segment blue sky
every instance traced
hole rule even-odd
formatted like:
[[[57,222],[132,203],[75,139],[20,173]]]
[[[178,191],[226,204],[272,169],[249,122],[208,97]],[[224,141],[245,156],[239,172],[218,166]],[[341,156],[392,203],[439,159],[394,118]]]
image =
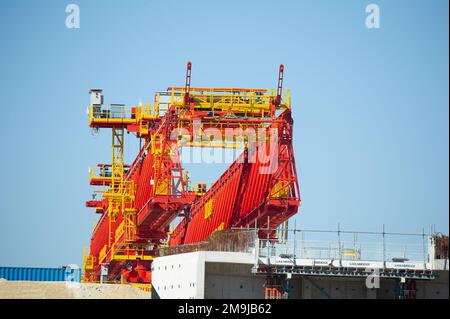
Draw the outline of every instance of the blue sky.
[[[1,1],[0,8],[0,95],[3,122],[0,128],[2,143],[0,162],[3,169],[3,181],[0,186],[0,266],[58,266],[71,263],[81,263],[82,247],[88,245],[95,214],[83,206],[93,190],[88,185],[88,167],[109,160],[110,135],[106,132],[94,137],[87,125],[88,90],[93,87],[103,87],[106,103],[136,104],[139,100],[151,101],[154,92],[172,85],[183,85],[186,61],[193,61],[192,85],[201,86],[275,87],[278,64],[285,63],[285,86],[293,90],[294,144],[303,202],[296,220],[297,226],[312,229],[335,229],[340,222],[342,228],[354,230],[380,230],[384,222],[387,230],[418,232],[434,223],[439,231],[448,233],[449,187],[448,1],[316,1],[20,1]],[[365,6],[372,2],[378,4],[381,11],[381,29],[365,28]],[[79,4],[81,12],[81,29],[67,29],[65,7],[70,3]],[[213,166],[201,169],[193,167],[192,174],[211,183],[223,168]],[[130,160],[136,152],[136,145],[130,144],[125,156]]]

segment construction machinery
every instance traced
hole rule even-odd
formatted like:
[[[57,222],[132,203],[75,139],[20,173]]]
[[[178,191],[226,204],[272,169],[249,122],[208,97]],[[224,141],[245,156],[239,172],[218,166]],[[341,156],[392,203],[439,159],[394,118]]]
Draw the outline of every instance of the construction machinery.
[[[156,93],[153,103],[129,107],[117,104],[104,105],[102,90],[93,88],[90,92],[89,126],[94,129],[111,129],[111,163],[98,165],[96,170],[90,169],[90,184],[101,188],[99,197],[86,202],[86,207],[92,207],[100,217],[94,228],[89,251],[84,253],[83,280],[91,282],[129,282],[148,289],[151,283],[151,263],[161,247],[183,245],[204,241],[214,232],[235,227],[252,227],[262,229],[260,235],[269,238],[275,234],[264,233],[264,229],[274,229],[297,212],[300,202],[300,195],[293,149],[293,120],[291,114],[290,92],[282,89],[284,68],[280,65],[277,89],[227,88],[191,87],[191,61],[187,65],[185,86],[181,87],[169,87],[166,91]],[[209,189],[204,183],[192,186],[188,175],[182,167],[180,157],[181,148],[222,148],[242,149],[242,153]],[[131,132],[142,141],[141,148],[132,164],[124,164],[124,152],[125,132]]]

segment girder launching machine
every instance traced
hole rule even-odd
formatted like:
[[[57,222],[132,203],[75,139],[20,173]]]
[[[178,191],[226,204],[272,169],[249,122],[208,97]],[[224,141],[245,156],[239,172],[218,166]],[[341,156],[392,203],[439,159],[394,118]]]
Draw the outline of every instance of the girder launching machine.
[[[122,105],[105,105],[101,89],[90,90],[89,126],[94,129],[111,129],[111,164],[98,164],[97,170],[90,170],[90,185],[101,187],[101,199],[94,198],[86,203],[86,207],[92,207],[101,216],[94,228],[89,251],[84,256],[84,280],[94,282],[103,281],[124,281],[147,287],[151,284],[151,263],[161,246],[174,246],[198,242],[207,239],[213,232],[234,227],[250,227],[274,229],[297,212],[300,202],[300,196],[292,142],[292,125],[290,92],[282,90],[284,67],[280,65],[277,89],[191,87],[191,61],[187,66],[185,87],[170,87],[164,92],[157,92],[153,103],[129,107]],[[219,148],[242,148],[242,153],[208,190],[204,183],[191,187],[187,173],[182,168],[179,151],[184,147]],[[139,153],[130,165],[124,163],[124,145],[125,131],[132,132],[143,142]],[[173,230],[172,224],[178,216],[181,220]],[[270,236],[261,229],[261,236]]]

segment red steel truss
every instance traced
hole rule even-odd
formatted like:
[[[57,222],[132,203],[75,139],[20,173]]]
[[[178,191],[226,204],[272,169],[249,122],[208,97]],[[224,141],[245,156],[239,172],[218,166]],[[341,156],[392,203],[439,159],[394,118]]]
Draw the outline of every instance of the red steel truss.
[[[167,91],[156,93],[154,103],[127,108],[121,105],[104,105],[102,101],[92,100],[89,115],[89,124],[93,129],[112,129],[112,164],[98,164],[99,173],[90,172],[90,185],[102,186],[101,198],[86,202],[86,206],[94,208],[101,216],[93,231],[89,252],[84,259],[84,280],[96,282],[101,280],[151,284],[151,262],[161,246],[173,246],[198,242],[207,239],[213,232],[235,227],[275,228],[297,212],[300,202],[300,195],[292,142],[293,125],[289,91],[283,94],[282,89],[284,66],[280,66],[277,89],[196,88],[190,86],[192,62],[188,62],[185,87],[169,87]],[[203,183],[192,188],[180,160],[180,151],[182,147],[242,148],[243,152],[208,190]],[[131,165],[123,164],[124,130],[135,133],[143,141],[141,150]],[[178,216],[181,220],[173,230],[171,225]],[[98,94],[101,90],[93,90],[91,94]],[[261,236],[270,236],[262,231]]]

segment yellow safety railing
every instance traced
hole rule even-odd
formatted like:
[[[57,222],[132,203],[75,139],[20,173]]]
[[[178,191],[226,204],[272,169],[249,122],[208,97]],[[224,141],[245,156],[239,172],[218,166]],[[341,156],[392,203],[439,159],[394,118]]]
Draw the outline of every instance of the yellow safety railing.
[[[251,113],[258,113],[265,110],[270,110],[272,101],[277,97],[276,90],[247,89],[241,89],[225,88],[221,89],[209,88],[190,88],[189,93],[191,100],[195,108],[199,109],[223,111],[234,111]],[[184,88],[176,87],[178,88],[169,88],[170,94],[170,105],[174,105],[180,108],[185,107],[184,95],[183,97]],[[282,97],[282,103],[275,108],[281,110],[290,109],[290,91],[285,89],[285,93]]]
[[[90,117],[98,119],[118,119],[131,118],[132,116],[131,111],[131,107],[124,105],[120,104],[114,105],[107,105],[104,104],[100,105],[91,105],[90,110]]]
[[[87,250],[88,249],[84,248],[83,253],[83,269],[86,270],[92,270],[94,265],[95,259],[95,257],[92,257],[87,254]]]
[[[275,89],[245,89],[223,88],[190,88],[189,92],[191,101],[196,109],[214,112],[226,112],[243,113],[249,116],[259,116],[264,117],[271,109],[272,103],[277,97]],[[184,99],[184,88],[180,87],[170,88],[168,92],[156,94],[154,103],[141,103],[137,106],[132,107],[120,104],[104,105],[91,105],[89,108],[89,124],[94,127],[104,125],[124,124],[126,125],[130,124],[139,125],[139,133],[142,135],[148,135],[148,120],[156,119],[161,116],[160,112],[166,111],[172,104],[182,111],[186,107]],[[281,100],[281,104],[275,107],[278,110],[291,109],[291,95],[290,90],[285,90]],[[187,115],[180,114],[180,118],[190,117]]]
[[[129,245],[126,245],[125,248],[117,248],[115,244],[112,245],[111,254],[111,260],[153,260],[153,256],[146,254],[147,251],[143,248],[130,247]]]
[[[140,104],[138,108],[136,109],[142,114],[142,118],[152,119],[160,117],[159,116],[159,107],[157,103],[153,104],[148,103],[146,104]]]
[[[111,182],[112,178],[112,166],[110,165],[106,165],[99,167],[95,168],[89,167],[89,180],[91,184],[94,181],[107,184]],[[128,166],[124,166],[122,167],[123,171],[122,175],[126,175],[128,171],[129,167]],[[118,183],[117,177],[116,179],[116,183]]]

